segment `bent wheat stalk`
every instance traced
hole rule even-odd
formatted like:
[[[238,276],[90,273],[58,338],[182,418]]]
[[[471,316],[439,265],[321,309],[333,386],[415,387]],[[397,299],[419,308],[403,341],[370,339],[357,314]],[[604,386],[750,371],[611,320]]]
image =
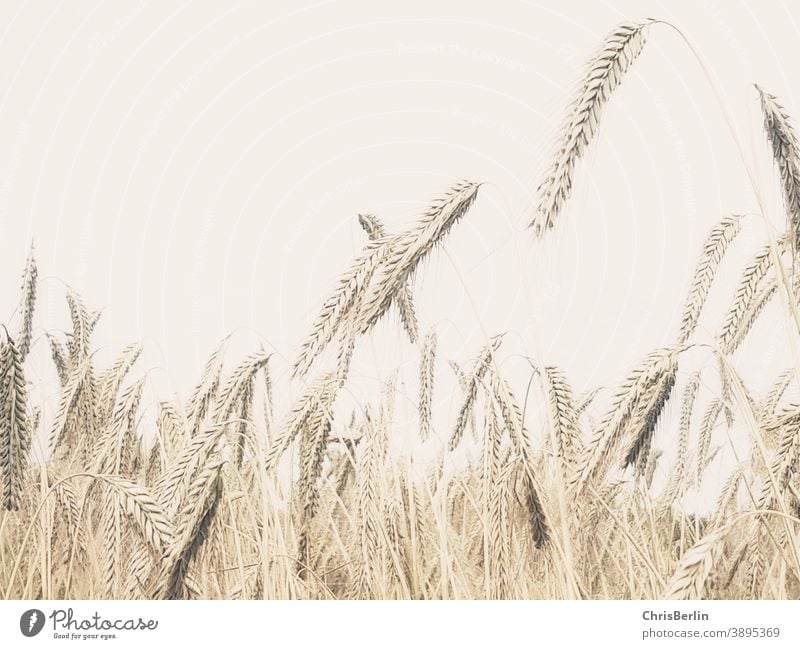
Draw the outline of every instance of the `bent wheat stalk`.
[[[764,128],[773,153],[774,160],[780,174],[787,219],[787,228],[791,235],[790,240],[794,251],[800,250],[800,147],[789,117],[774,95],[767,93],[756,84],[764,117]]]
[[[539,199],[535,215],[529,224],[538,238],[553,226],[571,191],[575,166],[594,137],[605,105],[643,49],[650,21],[639,23],[624,23],[617,26],[607,35],[599,51],[589,63],[577,95],[572,102],[563,127],[557,153],[546,178],[538,188]]]

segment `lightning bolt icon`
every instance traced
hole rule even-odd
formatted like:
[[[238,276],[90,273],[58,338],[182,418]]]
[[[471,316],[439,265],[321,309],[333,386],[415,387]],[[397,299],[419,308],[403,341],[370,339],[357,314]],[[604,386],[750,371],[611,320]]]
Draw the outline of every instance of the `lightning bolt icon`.
[[[36,622],[38,617],[36,611],[32,612],[30,616],[28,625],[29,627],[29,631],[33,631],[32,630]]]

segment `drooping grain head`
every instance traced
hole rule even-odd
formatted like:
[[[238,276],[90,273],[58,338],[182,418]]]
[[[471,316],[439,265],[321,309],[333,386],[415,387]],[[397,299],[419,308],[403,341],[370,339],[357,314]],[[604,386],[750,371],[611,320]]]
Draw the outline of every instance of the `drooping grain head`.
[[[610,31],[597,54],[590,60],[577,94],[571,104],[564,122],[557,147],[557,151],[545,179],[538,188],[538,203],[530,225],[537,237],[543,236],[546,231],[553,227],[565,202],[569,198],[572,188],[575,166],[596,134],[603,109],[633,63],[638,57],[644,46],[649,22],[637,23],[622,23]]]
[[[800,148],[790,118],[775,96],[768,93],[756,85],[764,118],[764,126],[768,140],[771,145],[774,161],[779,171],[786,213],[788,231],[791,235],[790,239],[794,250],[800,250]]]

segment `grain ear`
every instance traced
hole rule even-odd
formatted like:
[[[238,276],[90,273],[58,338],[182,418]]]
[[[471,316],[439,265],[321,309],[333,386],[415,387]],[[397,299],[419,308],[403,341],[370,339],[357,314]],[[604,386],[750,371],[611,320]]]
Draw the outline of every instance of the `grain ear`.
[[[577,93],[570,105],[560,133],[556,153],[545,178],[538,188],[538,201],[534,215],[529,224],[536,236],[541,237],[554,226],[563,207],[571,193],[576,164],[596,135],[602,113],[611,96],[618,87],[631,66],[644,48],[649,22],[636,23],[622,23],[609,32],[599,50],[588,64]]]

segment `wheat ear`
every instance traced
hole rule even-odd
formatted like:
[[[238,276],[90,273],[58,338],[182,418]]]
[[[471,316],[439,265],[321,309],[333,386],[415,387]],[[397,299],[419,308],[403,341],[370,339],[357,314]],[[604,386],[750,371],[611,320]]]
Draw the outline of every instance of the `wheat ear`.
[[[3,479],[3,505],[6,510],[16,510],[20,509],[25,474],[31,442],[27,409],[27,390],[22,361],[22,355],[11,337],[7,336],[6,343],[0,343],[0,467]]]
[[[574,476],[570,482],[570,487],[579,493],[585,485],[608,467],[608,461],[620,440],[627,434],[633,434],[638,437],[651,431],[665,402],[665,387],[670,387],[676,370],[677,354],[673,348],[664,348],[649,354],[645,361],[630,374],[617,393],[611,407],[579,459]]]
[[[503,333],[492,338],[487,345],[483,347],[475,363],[474,369],[464,390],[465,394],[465,400],[459,412],[455,428],[449,442],[449,449],[453,450],[457,447],[470,420],[478,393],[478,388],[491,362],[493,353],[498,349],[502,341]]]
[[[188,488],[182,500],[186,503],[179,515],[180,523],[176,526],[175,538],[163,560],[159,582],[156,588],[156,598],[177,599],[187,585],[186,578],[190,564],[205,541],[221,498],[222,488],[221,462],[212,460],[202,470]]]
[[[719,549],[719,542],[723,532],[727,528],[720,528],[704,536],[682,556],[678,566],[672,575],[662,595],[661,599],[702,599],[708,578],[713,566],[715,557]]]
[[[406,285],[399,289],[395,300],[402,322],[411,343],[415,343],[419,334],[418,332],[419,328],[410,285],[406,281]],[[380,239],[386,236],[385,228],[376,216],[369,214],[359,214],[358,218],[361,226],[367,234],[370,240]]]
[[[578,415],[571,388],[563,371],[556,367],[546,365],[541,372],[541,377],[544,382],[550,409],[551,424],[554,429],[558,446],[556,450],[564,462],[571,462],[575,452],[581,448],[582,442],[578,421]]]
[[[31,244],[30,252],[27,259],[23,276],[21,305],[20,309],[21,317],[21,325],[19,334],[17,336],[17,346],[22,360],[24,361],[30,349],[32,334],[33,317],[34,313],[37,294],[37,285],[38,271],[35,258],[33,244]]]
[[[420,437],[424,441],[429,437],[431,426],[435,360],[437,345],[437,338],[436,333],[432,331],[425,338],[422,346],[420,368],[419,403],[418,409],[419,413]]]
[[[771,246],[767,245],[762,248],[752,259],[743,272],[732,303],[725,317],[721,331],[718,336],[718,343],[723,353],[728,354],[732,353],[736,341],[739,337],[739,331],[748,314],[759,291],[772,266],[772,253]]]
[[[698,319],[705,302],[718,267],[726,251],[741,229],[741,216],[734,215],[723,218],[718,224],[713,227],[706,240],[699,260],[696,267],[692,283],[683,311],[680,331],[678,339],[679,344],[685,343],[697,326]]]
[[[575,166],[596,134],[602,112],[608,100],[644,47],[649,22],[620,24],[610,31],[596,55],[590,60],[578,92],[571,104],[563,126],[556,156],[550,166],[548,175],[538,188],[539,199],[536,213],[529,225],[537,236],[542,236],[546,230],[552,228],[571,191]]]
[[[435,247],[440,244],[455,224],[463,218],[476,199],[480,184],[465,180],[455,184],[444,196],[435,200],[411,230],[391,237],[381,267],[381,274],[373,284],[364,300],[363,309],[357,321],[357,329],[363,333],[370,329],[386,311],[398,292],[403,288],[418,266]]]
[[[756,85],[764,118],[764,126],[768,140],[771,145],[774,160],[780,174],[787,219],[787,223],[794,251],[800,250],[800,147],[789,117],[774,95],[769,94]]]

